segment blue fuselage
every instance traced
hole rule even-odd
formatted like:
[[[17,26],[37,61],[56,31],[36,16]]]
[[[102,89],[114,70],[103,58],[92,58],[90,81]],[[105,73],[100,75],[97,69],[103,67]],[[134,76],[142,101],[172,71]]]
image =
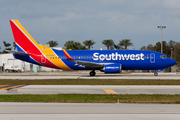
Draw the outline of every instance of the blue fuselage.
[[[166,57],[166,55],[161,53],[152,51],[132,50],[67,50],[67,51],[71,57],[75,60],[90,62],[101,64],[121,64],[122,68],[122,70],[154,70],[159,69],[166,68],[176,63],[176,61],[170,58]],[[67,60],[67,59],[64,54],[63,51],[54,49],[53,50],[66,65],[72,69],[77,70],[81,70],[88,69],[90,68],[86,68],[80,65],[78,65],[74,62]]]

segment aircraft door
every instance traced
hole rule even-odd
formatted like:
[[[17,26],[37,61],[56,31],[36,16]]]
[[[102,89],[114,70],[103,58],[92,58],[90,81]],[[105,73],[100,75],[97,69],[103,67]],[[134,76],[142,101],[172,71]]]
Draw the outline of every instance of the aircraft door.
[[[42,63],[46,63],[46,59],[45,59],[44,55],[41,55],[41,61]]]
[[[156,54],[152,53],[150,55],[150,61],[151,63],[155,63],[155,55]]]

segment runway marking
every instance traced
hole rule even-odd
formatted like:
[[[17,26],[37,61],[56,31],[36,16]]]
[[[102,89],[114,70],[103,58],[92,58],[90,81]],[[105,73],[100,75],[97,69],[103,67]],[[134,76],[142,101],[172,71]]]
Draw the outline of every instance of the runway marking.
[[[16,88],[21,87],[26,85],[1,85],[0,88],[0,90],[6,90]]]
[[[10,85],[8,85],[0,85],[0,89],[6,87]]]
[[[118,94],[118,93],[111,89],[103,89],[106,93],[111,94]]]

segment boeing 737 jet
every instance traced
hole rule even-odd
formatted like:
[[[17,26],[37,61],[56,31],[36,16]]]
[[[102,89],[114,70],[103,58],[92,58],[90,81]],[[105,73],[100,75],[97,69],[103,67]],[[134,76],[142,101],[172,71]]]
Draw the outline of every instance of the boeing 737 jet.
[[[105,73],[119,73],[123,70],[154,70],[163,69],[173,65],[176,64],[176,61],[170,58],[169,58],[164,54],[157,52],[152,51],[136,50],[64,50],[66,49],[58,50],[58,49],[45,46],[38,44],[30,35],[18,21],[19,20],[10,20],[10,24],[12,29],[12,31],[17,48],[17,51],[8,51],[12,53],[13,53],[14,57],[17,59],[38,65],[53,68],[67,70],[91,70],[90,75],[90,76],[94,76],[96,74],[95,70],[99,70]],[[153,74],[158,75],[156,71],[155,73]]]

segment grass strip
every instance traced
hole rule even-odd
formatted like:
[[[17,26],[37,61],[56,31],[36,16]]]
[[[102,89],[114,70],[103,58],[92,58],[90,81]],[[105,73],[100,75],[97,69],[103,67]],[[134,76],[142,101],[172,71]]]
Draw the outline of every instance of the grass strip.
[[[61,85],[180,85],[180,80],[151,80],[143,79],[145,80],[133,79],[129,80],[121,79],[60,79],[42,80],[12,80],[6,79],[4,80],[0,80],[0,85],[22,85],[20,84],[29,85]]]
[[[0,95],[0,102],[45,102],[68,103],[117,103],[117,98],[119,98],[119,102],[122,103],[152,103],[171,104],[180,104],[180,95],[157,95],[159,94],[151,95],[147,95],[143,94],[137,95],[117,95],[91,94],[64,94],[46,95],[32,95],[26,94],[24,95]]]

